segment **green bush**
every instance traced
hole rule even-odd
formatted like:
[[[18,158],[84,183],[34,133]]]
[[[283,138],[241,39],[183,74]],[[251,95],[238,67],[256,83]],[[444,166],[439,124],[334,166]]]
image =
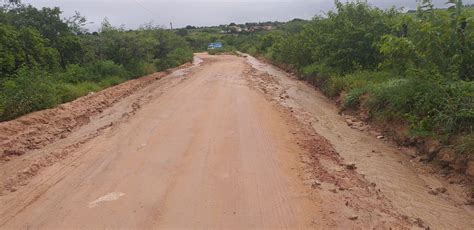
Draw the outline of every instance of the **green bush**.
[[[105,60],[103,61],[99,61],[91,65],[87,68],[89,75],[83,80],[88,81],[98,82],[100,81],[105,77],[115,76],[124,77],[128,76],[129,72],[121,65],[117,64],[110,60]]]
[[[388,116],[387,114],[398,115],[400,119],[405,119],[409,121],[411,125],[413,133],[417,135],[447,135],[464,132],[472,132],[472,126],[474,122],[474,84],[471,82],[433,82],[424,80],[417,78],[412,79],[403,79],[391,80],[372,87],[370,91],[370,97],[367,103],[369,110],[381,116]]]
[[[58,74],[58,78],[64,82],[71,83],[79,83],[84,81],[89,78],[90,74],[86,68],[84,68],[77,64],[72,64],[67,66],[65,71],[63,72]]]
[[[2,89],[0,92],[1,104],[1,108],[0,120],[6,120],[14,118],[33,111],[49,108],[58,104],[61,102],[53,79],[46,73],[37,69],[31,70],[24,68],[18,71],[14,78],[4,81],[2,85]]]
[[[370,92],[370,97],[367,103],[367,105],[371,111],[376,112],[387,111],[392,112],[395,114],[403,114],[407,111],[409,111],[412,109],[414,100],[413,96],[416,93],[414,87],[411,87],[413,82],[406,79],[394,79],[372,86]]]
[[[307,66],[306,66],[301,69],[301,75],[303,79],[317,86],[322,86],[326,84],[332,74],[333,73],[324,66],[325,65],[316,64],[312,64]]]
[[[157,68],[154,63],[148,63],[141,61],[137,61],[139,62],[134,63],[127,68],[128,72],[129,78],[134,78],[149,74],[157,71]],[[112,76],[114,75],[109,75]]]
[[[337,76],[336,76],[328,79],[324,85],[321,88],[324,93],[330,97],[334,98],[335,97],[339,96],[341,93],[347,89],[347,85],[343,77]]]
[[[98,84],[101,88],[106,88],[108,87],[117,85],[125,81],[126,79],[122,77],[114,76],[112,77],[108,77],[101,80]]]
[[[63,83],[57,85],[58,96],[60,97],[61,103],[63,103],[75,100],[75,99],[86,95],[90,93],[91,92],[95,92],[99,91],[102,88],[99,84],[91,82],[82,82],[77,84]]]
[[[159,70],[164,70],[170,68],[176,67],[187,62],[188,62],[192,61],[193,57],[193,55],[192,50],[191,50],[187,48],[178,48],[176,49],[175,49],[169,53],[165,57],[161,59],[157,62],[157,66]]]
[[[435,106],[436,110],[434,111],[433,122],[437,131],[440,133],[472,133],[474,121],[474,82],[469,82],[460,81],[456,82],[450,82],[441,85],[441,93],[436,101],[440,103]],[[427,99],[432,100],[435,98],[428,94]]]
[[[393,79],[399,79],[400,77],[389,72],[373,71],[359,71],[348,75],[345,75],[343,78],[346,86],[346,90],[360,88],[367,88],[367,86],[375,85],[381,83],[386,82]]]
[[[86,24],[86,19],[77,14],[74,21],[69,21],[61,17],[61,11],[58,7],[37,9],[29,4],[0,5],[0,120],[12,119],[26,113],[50,107],[62,102],[66,102],[100,89],[118,84],[126,80],[165,69],[175,67],[192,60],[193,54],[187,41],[173,31],[159,28],[152,25],[145,26],[136,30],[126,30],[112,26],[108,21],[104,20],[98,33],[87,33],[82,26]]]
[[[361,102],[360,100],[363,95],[367,93],[367,90],[363,88],[357,88],[348,92],[346,96],[343,99],[343,108],[348,108],[357,109]]]

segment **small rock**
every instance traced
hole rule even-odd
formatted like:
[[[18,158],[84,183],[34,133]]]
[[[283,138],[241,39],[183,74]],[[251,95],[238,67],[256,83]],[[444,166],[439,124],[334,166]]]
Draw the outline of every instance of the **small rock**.
[[[444,148],[440,150],[438,154],[440,159],[440,161],[444,162],[448,164],[452,163],[454,162],[456,158],[456,154],[454,150],[449,148]],[[432,150],[432,148],[429,149]]]
[[[321,182],[317,180],[315,180],[312,185],[314,187],[321,185]]]
[[[439,141],[435,140],[431,140],[429,139],[425,141],[424,147],[423,149],[424,153],[431,155],[435,155],[440,149],[441,145]]]
[[[436,191],[440,193],[446,193],[447,191],[448,190],[444,187],[438,187],[440,188],[436,188]]]
[[[385,137],[381,135],[377,136],[377,139],[384,139]]]
[[[350,170],[354,170],[358,168],[356,167],[355,163],[348,163],[350,164],[346,164],[345,167]]]
[[[348,218],[351,220],[357,220],[358,218],[358,216],[357,215],[353,215]]]
[[[468,175],[474,177],[474,161],[469,161],[467,164],[467,168],[465,172]]]
[[[350,126],[354,125],[353,124],[352,120],[350,119],[346,119],[346,123]]]
[[[474,205],[474,199],[470,199],[466,201],[465,204],[468,205]]]
[[[435,195],[435,196],[440,194],[441,193],[446,193],[447,191],[447,189],[443,187],[438,187],[440,188],[432,189],[429,191],[428,192],[429,194],[434,195]]]
[[[434,195],[435,195],[435,196],[439,194],[439,192],[436,192],[438,191],[431,189],[433,190],[428,191],[429,194]]]
[[[431,228],[425,224],[424,221],[419,218],[417,218],[414,220],[414,224],[415,224],[419,227],[424,228],[422,229],[428,230]]]
[[[428,150],[428,154],[436,154],[438,151],[438,147],[436,146],[430,146]]]
[[[405,152],[406,154],[412,158],[416,158],[417,157],[417,153],[415,149],[407,149]]]
[[[9,150],[7,149],[3,151],[3,154],[6,156],[14,156],[12,155],[18,156],[22,155],[26,152],[25,151],[19,150]]]
[[[418,162],[423,162],[424,160],[425,159],[421,156],[417,156],[417,158],[416,156],[414,160]]]
[[[378,136],[382,136],[382,134],[381,133],[374,130],[369,130],[369,133],[372,135],[377,137]]]

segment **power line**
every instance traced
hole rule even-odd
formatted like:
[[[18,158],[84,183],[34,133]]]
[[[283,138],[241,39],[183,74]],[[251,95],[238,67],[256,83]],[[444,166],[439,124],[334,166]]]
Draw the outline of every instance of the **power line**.
[[[138,5],[144,10],[152,16],[152,20],[155,16],[156,15],[158,15],[147,8],[137,0],[134,0],[134,2]],[[173,29],[173,26],[171,21],[170,24],[171,29]]]
[[[137,0],[134,0],[134,2],[138,5],[144,10],[150,14],[150,15],[154,17],[156,14],[151,11],[143,5]]]

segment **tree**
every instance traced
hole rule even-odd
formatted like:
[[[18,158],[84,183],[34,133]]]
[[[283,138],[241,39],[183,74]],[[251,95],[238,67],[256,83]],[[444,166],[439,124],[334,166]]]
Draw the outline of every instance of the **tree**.
[[[19,36],[18,32],[12,27],[7,25],[0,24],[0,51],[3,55],[0,55],[0,78],[4,78],[11,75],[18,69],[21,64],[25,62],[25,54],[22,48],[21,49],[21,44],[18,38]]]
[[[88,32],[89,31],[85,28],[84,27],[87,23],[87,21],[85,17],[81,15],[78,11],[75,11],[75,15],[72,16],[67,19],[66,18],[66,22],[71,30],[71,31],[77,35],[84,34]]]

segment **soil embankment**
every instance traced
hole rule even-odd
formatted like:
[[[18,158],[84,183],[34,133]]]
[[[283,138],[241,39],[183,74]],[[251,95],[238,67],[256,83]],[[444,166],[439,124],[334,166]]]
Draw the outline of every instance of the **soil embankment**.
[[[296,79],[278,68],[262,62],[248,55],[246,60],[259,71],[256,75],[262,79],[259,86],[267,92],[277,101],[284,106],[291,107],[300,121],[305,122],[330,142],[345,161],[355,163],[358,172],[377,187],[392,203],[398,212],[408,216],[421,226],[429,226],[435,229],[464,229],[474,227],[474,208],[466,203],[471,198],[469,189],[454,181],[439,177],[438,173],[434,172],[432,168],[424,166],[415,160],[411,149],[402,149],[382,138],[382,135],[365,124],[349,116],[340,115],[339,110],[334,103],[312,87],[303,82]]]

